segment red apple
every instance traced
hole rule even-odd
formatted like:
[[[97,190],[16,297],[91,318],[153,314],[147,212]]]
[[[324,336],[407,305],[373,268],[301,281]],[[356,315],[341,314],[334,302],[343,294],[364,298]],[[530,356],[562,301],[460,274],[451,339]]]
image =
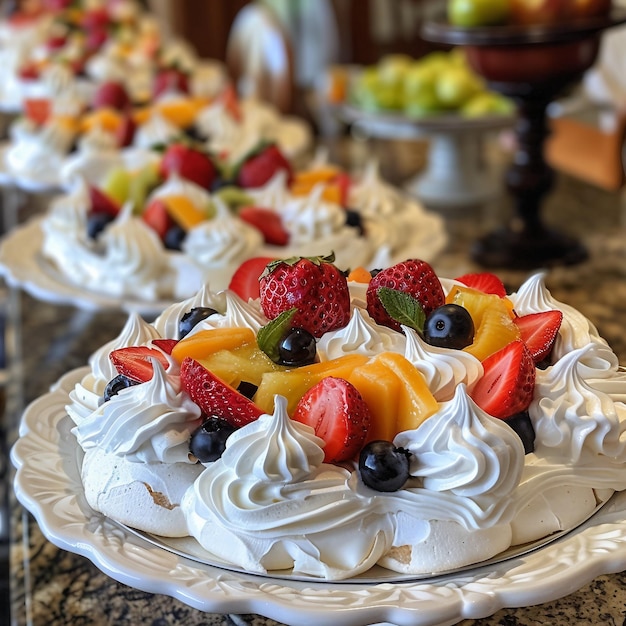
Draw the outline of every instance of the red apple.
[[[570,0],[511,0],[510,5],[510,19],[511,23],[521,25],[535,25],[556,24],[562,22],[567,18],[569,11]]]
[[[121,83],[110,81],[101,84],[97,89],[94,95],[92,104],[95,109],[107,107],[121,111],[127,108],[131,101],[125,88]]]

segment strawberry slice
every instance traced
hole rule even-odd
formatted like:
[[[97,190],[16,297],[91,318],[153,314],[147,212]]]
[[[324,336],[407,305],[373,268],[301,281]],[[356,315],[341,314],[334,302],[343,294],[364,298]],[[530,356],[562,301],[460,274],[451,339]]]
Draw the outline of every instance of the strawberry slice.
[[[259,280],[261,275],[265,270],[268,264],[276,260],[269,257],[254,257],[243,262],[234,273],[229,284],[228,288],[245,301],[252,299],[256,299],[260,297],[260,284]]]
[[[494,294],[500,297],[506,297],[506,289],[500,278],[494,274],[489,272],[480,272],[478,273],[469,273],[456,278],[457,281],[460,282],[466,286],[488,294]]]
[[[271,144],[261,148],[257,151],[253,151],[244,161],[238,169],[236,181],[239,186],[244,188],[256,188],[264,185],[280,170],[285,170],[288,174],[288,184],[290,183],[293,175],[292,169],[290,164],[276,145]]]
[[[371,420],[370,409],[357,389],[344,378],[326,377],[311,388],[300,400],[293,415],[293,419],[313,427],[316,435],[325,441],[325,462],[332,463],[350,460],[361,450],[367,436]]]
[[[270,245],[283,246],[288,244],[290,235],[284,226],[280,215],[274,211],[270,209],[253,206],[249,206],[241,208],[238,215],[242,220],[260,231],[264,238],[265,242]]]
[[[119,205],[109,196],[101,190],[91,184],[89,187],[89,193],[92,213],[103,213],[112,217],[116,217],[120,209]]]
[[[150,342],[165,353],[171,355],[173,349],[179,341],[176,339],[154,339]]]
[[[24,100],[24,110],[26,117],[38,125],[42,125],[47,121],[51,114],[52,108],[50,99],[44,98],[28,98]]]
[[[156,198],[149,203],[142,214],[143,221],[153,229],[157,233],[161,240],[164,240],[167,233],[174,224],[174,222],[168,210],[167,204],[162,199]]]
[[[550,354],[558,333],[563,317],[562,311],[557,310],[549,310],[517,317],[513,321],[519,328],[521,337],[530,352],[535,363],[541,362]]]
[[[110,354],[110,359],[116,368],[118,373],[138,382],[145,382],[151,379],[153,374],[153,369],[151,361],[153,358],[159,360],[165,369],[169,367],[169,362],[161,350],[150,348],[146,346],[132,346],[113,350]]]
[[[229,422],[232,426],[239,427],[256,420],[264,412],[259,408],[253,402],[216,376],[197,361],[189,357],[185,357],[181,363],[180,376],[182,387],[207,416],[213,416],[221,418]]]
[[[486,412],[494,417],[505,419],[528,408],[532,399],[535,385],[535,365],[526,344],[521,340],[515,340],[493,354],[483,361],[484,374],[482,378],[477,381],[470,394],[475,403]]]

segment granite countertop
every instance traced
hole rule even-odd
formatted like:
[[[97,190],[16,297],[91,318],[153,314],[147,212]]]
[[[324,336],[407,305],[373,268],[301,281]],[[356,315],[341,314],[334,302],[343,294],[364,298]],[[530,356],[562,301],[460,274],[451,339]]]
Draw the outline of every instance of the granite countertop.
[[[103,574],[87,559],[58,549],[44,538],[34,519],[13,501],[12,510],[11,578],[13,619],[16,626],[106,625],[205,626],[254,624],[272,626],[278,622],[255,616],[205,614],[169,597],[145,593],[119,583]],[[546,215],[550,221],[566,225],[570,233],[582,237],[590,251],[590,260],[577,266],[554,269],[547,273],[546,282],[555,297],[583,311],[596,325],[618,354],[622,363],[626,363],[626,204],[619,194],[607,193],[565,177],[559,177],[554,191],[546,205]],[[8,348],[17,347],[21,367],[16,370],[24,376],[13,381],[8,400],[7,415],[15,420],[24,404],[42,394],[64,372],[85,364],[90,353],[119,332],[126,318],[122,313],[95,313],[41,303],[22,293],[13,292],[6,295],[19,321],[18,328],[10,328]],[[459,622],[464,626],[510,626],[592,624],[623,624],[626,616],[626,576],[626,572],[601,576],[565,598],[534,607],[501,610],[489,618]],[[449,248],[433,265],[443,275],[456,275],[474,269],[467,255],[470,242],[479,234],[502,220],[507,207],[506,198],[480,208],[447,215],[450,238]],[[529,273],[525,272],[503,272],[508,287],[516,288]]]

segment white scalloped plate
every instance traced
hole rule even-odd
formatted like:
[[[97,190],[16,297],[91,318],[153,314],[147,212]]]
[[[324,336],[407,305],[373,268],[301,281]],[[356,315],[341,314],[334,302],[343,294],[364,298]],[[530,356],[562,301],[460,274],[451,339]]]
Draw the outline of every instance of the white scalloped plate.
[[[90,509],[84,498],[79,470],[81,454],[70,431],[72,423],[65,411],[69,391],[88,370],[82,367],[65,375],[50,392],[33,402],[25,411],[20,428],[20,437],[12,449],[11,457],[16,468],[15,491],[19,500],[35,517],[46,537],[58,547],[88,557],[106,574],[127,585],[152,593],[168,594],[201,611],[219,613],[255,613],[296,626],[318,625],[359,626],[385,621],[400,626],[449,626],[463,619],[479,619],[490,615],[502,608],[524,606],[550,601],[568,594],[600,575],[626,570],[626,493],[617,494],[604,508],[579,528],[541,549],[499,563],[425,581],[364,583],[359,581],[338,583],[314,582],[248,575],[195,562],[149,542]]]

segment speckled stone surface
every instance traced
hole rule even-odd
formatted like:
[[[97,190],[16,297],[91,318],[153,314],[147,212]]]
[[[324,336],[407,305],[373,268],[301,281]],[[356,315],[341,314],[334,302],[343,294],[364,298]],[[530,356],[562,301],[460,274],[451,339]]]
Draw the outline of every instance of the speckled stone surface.
[[[278,622],[255,616],[205,614],[169,597],[148,594],[118,583],[103,574],[85,558],[58,549],[44,539],[35,521],[14,502],[12,509],[12,593],[13,623],[17,626],[105,626],[243,626],[276,626]],[[580,265],[548,271],[546,281],[555,297],[580,309],[591,319],[614,348],[622,362],[626,362],[626,204],[619,194],[605,193],[569,179],[559,178],[554,192],[546,206],[546,219],[569,229],[570,233],[582,237],[590,250],[590,260]],[[63,373],[84,363],[92,351],[117,334],[126,318],[120,313],[90,313],[67,307],[43,304],[23,294],[14,294],[12,298],[18,323],[9,329],[7,349],[16,348],[18,360],[11,383],[7,415],[15,426],[21,406],[43,393]],[[626,572],[601,576],[567,597],[535,607],[505,609],[488,618],[459,622],[464,626],[562,626],[574,624],[603,624],[614,626],[626,625]],[[502,220],[507,210],[507,200],[489,206],[448,216],[451,239],[449,249],[433,264],[442,275],[454,275],[473,269],[468,257],[469,245],[476,236]],[[516,288],[528,273],[502,272],[509,288]]]

